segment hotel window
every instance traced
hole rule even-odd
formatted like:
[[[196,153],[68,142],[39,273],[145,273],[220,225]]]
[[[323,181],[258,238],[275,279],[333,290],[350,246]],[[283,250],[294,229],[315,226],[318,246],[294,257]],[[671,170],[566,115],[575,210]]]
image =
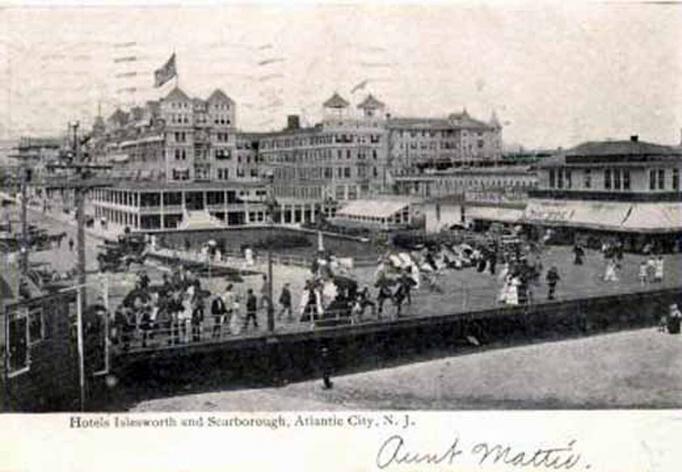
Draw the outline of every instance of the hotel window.
[[[555,173],[554,169],[550,169],[549,172],[549,186],[550,188],[554,188],[555,186]]]
[[[679,191],[680,188],[679,183],[679,169],[675,168],[672,171],[672,186],[673,190]]]
[[[591,169],[585,169],[584,172],[584,188],[588,189],[591,188]]]
[[[651,190],[655,190],[656,186],[656,171],[652,169],[649,173],[649,189]]]
[[[631,189],[630,172],[629,170],[623,170],[623,190],[629,190]]]
[[[611,169],[605,169],[604,172],[604,188],[607,189],[611,189]]]
[[[615,190],[620,190],[621,188],[621,173],[619,169],[614,169],[613,173],[613,177],[614,181],[613,184]]]
[[[665,170],[663,169],[659,169],[658,172],[658,186],[659,190],[661,190],[665,188]]]

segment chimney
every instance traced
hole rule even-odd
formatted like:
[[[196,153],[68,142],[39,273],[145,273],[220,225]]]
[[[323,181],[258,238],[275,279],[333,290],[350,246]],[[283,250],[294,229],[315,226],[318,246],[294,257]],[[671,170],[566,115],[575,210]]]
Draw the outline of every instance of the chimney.
[[[301,128],[300,127],[300,119],[299,115],[288,115],[287,120],[287,129],[292,130]]]
[[[638,142],[638,135],[634,135],[630,136],[630,141],[633,142]]]

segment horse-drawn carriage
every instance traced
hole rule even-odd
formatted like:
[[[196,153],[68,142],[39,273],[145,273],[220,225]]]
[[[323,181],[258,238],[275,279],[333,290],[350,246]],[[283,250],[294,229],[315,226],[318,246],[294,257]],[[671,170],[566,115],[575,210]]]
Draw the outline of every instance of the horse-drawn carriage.
[[[100,270],[104,272],[108,271],[112,272],[129,270],[132,264],[143,264],[146,257],[146,243],[143,235],[128,235],[119,236],[118,241],[105,240],[103,245],[98,247],[102,250],[97,256]]]

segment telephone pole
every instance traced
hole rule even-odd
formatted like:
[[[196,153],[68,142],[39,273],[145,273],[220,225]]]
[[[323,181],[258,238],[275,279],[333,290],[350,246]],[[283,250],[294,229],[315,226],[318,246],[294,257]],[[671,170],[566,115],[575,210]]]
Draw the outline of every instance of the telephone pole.
[[[29,267],[29,254],[30,244],[28,230],[28,219],[27,215],[28,197],[28,183],[30,179],[30,167],[27,160],[33,156],[31,155],[16,154],[8,156],[11,158],[20,159],[20,163],[16,168],[17,173],[16,180],[19,187],[19,191],[21,200],[19,216],[20,220],[20,228],[21,234],[19,240],[19,268],[23,276],[27,275]]]
[[[50,165],[49,168],[75,170],[75,176],[66,179],[62,182],[47,182],[45,188],[56,188],[64,190],[73,190],[76,209],[77,231],[77,261],[78,283],[81,307],[83,310],[87,305],[87,297],[86,288],[87,284],[86,263],[85,218],[84,202],[87,191],[93,188],[109,186],[111,182],[92,180],[92,171],[111,168],[112,166],[92,164],[85,161],[81,146],[81,139],[78,134],[80,122],[69,123],[69,127],[72,132],[72,139],[73,163]]]

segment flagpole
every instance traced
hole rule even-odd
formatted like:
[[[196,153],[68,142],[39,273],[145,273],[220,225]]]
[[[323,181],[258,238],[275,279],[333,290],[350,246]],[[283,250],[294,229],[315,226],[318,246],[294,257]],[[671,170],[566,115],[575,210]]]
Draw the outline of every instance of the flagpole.
[[[175,49],[174,45],[172,55],[174,59],[175,77],[175,88],[180,88],[179,81],[179,74],[177,64],[177,58]]]

